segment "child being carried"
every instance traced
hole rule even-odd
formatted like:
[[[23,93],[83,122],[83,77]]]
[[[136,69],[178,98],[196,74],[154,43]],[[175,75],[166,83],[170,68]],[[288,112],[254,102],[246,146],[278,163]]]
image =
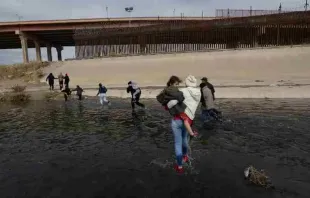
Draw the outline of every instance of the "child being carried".
[[[182,82],[177,76],[171,76],[168,82],[167,83],[167,87],[156,97],[159,103],[160,103],[164,106],[166,110],[168,110],[171,115],[174,116],[174,119],[178,119],[181,118],[184,122],[185,127],[187,131],[190,135],[195,137],[198,136],[198,133],[194,131],[191,127],[193,123],[193,120],[192,120],[186,115],[185,110],[188,107],[183,103],[184,99],[183,92],[180,91],[177,86]]]

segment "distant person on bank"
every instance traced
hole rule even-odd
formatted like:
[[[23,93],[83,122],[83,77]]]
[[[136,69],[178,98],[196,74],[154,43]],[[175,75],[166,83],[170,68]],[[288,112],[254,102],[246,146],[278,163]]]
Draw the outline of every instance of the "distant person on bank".
[[[69,78],[68,74],[65,74],[64,81],[65,86],[69,87],[70,78]]]
[[[78,96],[78,100],[82,100],[82,94],[84,91],[78,84],[75,89],[71,90],[74,91],[76,91],[76,95]]]
[[[219,120],[221,117],[221,112],[216,109],[214,101],[215,97],[214,95],[215,91],[213,85],[206,80],[208,79],[204,77],[203,79],[202,77],[202,83],[200,84],[201,94],[201,111],[202,109],[201,115],[201,119],[205,122],[207,122],[213,120]]]
[[[63,88],[64,82],[64,77],[62,73],[61,72],[58,76],[60,90],[64,89]]]
[[[135,105],[137,105],[143,108],[145,108],[145,105],[139,102],[141,94],[141,90],[137,84],[138,83],[132,82],[134,81],[130,81],[128,82],[127,93],[131,93],[131,102],[132,110],[135,110]]]
[[[108,104],[109,105],[111,104],[109,100],[107,100],[107,96],[106,94],[107,92],[107,88],[100,83],[99,84],[99,89],[97,95],[98,97],[99,95],[100,104],[103,105],[104,103],[104,102]]]
[[[49,86],[50,90],[54,90],[54,80],[58,78],[55,78],[53,74],[51,73],[47,76],[46,81],[48,81]]]

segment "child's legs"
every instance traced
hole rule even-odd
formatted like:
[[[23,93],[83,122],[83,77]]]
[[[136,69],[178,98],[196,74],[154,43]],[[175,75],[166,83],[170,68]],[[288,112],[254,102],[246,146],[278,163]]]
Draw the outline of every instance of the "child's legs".
[[[184,120],[184,125],[186,130],[189,134],[193,134],[193,131],[188,121]]]
[[[182,148],[182,131],[183,121],[181,120],[172,120],[171,122],[171,126],[174,137],[174,144],[176,157],[177,163],[178,166],[182,166],[182,159],[183,155]]]

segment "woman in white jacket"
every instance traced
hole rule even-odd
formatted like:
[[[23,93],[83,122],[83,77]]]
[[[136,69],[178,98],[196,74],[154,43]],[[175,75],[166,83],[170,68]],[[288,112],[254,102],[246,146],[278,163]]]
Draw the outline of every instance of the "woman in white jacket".
[[[180,88],[179,90],[183,92],[184,99],[183,103],[187,106],[184,112],[188,118],[179,117],[181,116],[176,116],[172,119],[171,126],[173,133],[174,137],[175,151],[176,155],[177,163],[175,167],[176,171],[181,173],[184,171],[182,165],[183,161],[186,162],[188,161],[187,151],[188,153],[188,133],[186,130],[183,119],[186,119],[191,125],[194,119],[196,111],[201,99],[201,93],[199,88],[197,88],[197,81],[195,77],[190,74],[185,80],[186,88]],[[173,100],[166,105],[170,108],[177,103]]]

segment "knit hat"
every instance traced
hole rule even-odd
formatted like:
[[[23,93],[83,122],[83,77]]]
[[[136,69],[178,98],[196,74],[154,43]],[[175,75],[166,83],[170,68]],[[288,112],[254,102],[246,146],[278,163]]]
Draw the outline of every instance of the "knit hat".
[[[197,85],[197,81],[195,77],[191,75],[190,75],[186,77],[185,81],[185,85],[188,87],[196,87]]]

